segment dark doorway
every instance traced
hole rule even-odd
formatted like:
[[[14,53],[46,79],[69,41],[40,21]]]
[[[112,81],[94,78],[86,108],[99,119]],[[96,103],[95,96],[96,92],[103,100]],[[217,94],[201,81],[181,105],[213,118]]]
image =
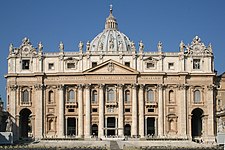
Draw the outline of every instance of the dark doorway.
[[[107,135],[115,135],[115,117],[108,117],[107,120]],[[111,129],[110,130],[110,128],[111,128]]]
[[[191,126],[192,130],[192,138],[201,136],[202,134],[202,120],[203,110],[199,108],[197,108],[193,110],[192,113],[192,118],[191,122],[192,122]]]
[[[155,135],[155,118],[148,117],[147,120],[147,135]]]
[[[97,124],[93,124],[92,127],[92,135],[94,136],[98,136],[98,125]]]
[[[76,135],[76,118],[68,118],[67,121],[67,135],[73,136]]]
[[[28,138],[29,136],[32,132],[32,128],[30,116],[31,115],[31,111],[29,109],[25,108],[21,110],[19,114],[20,114],[20,120],[19,118],[20,128],[20,136],[24,138]]]
[[[130,124],[126,124],[124,127],[124,135],[127,136],[131,136],[131,128]]]

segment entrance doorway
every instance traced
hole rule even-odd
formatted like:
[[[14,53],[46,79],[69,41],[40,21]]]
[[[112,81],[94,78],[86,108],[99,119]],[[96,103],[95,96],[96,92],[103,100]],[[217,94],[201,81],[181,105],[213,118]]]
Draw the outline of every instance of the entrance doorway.
[[[155,135],[155,118],[151,117],[148,117],[147,120],[147,135],[151,135],[151,136]]]
[[[94,136],[98,136],[98,125],[97,124],[93,124],[92,127],[92,135]]]
[[[25,108],[21,110],[19,114],[20,114],[19,122],[20,126],[20,136],[24,138],[27,138],[32,136],[32,127],[30,115],[31,115],[31,111],[29,109]]]
[[[131,128],[130,124],[126,124],[124,127],[124,135],[127,136],[131,136]]]
[[[108,117],[107,120],[107,136],[114,135],[115,135],[115,128],[116,126],[115,121],[115,117]]]
[[[72,136],[76,135],[76,118],[67,118],[67,135]]]
[[[193,110],[192,113],[191,127],[192,129],[192,138],[198,137],[202,136],[202,120],[203,110],[199,108],[197,108]]]

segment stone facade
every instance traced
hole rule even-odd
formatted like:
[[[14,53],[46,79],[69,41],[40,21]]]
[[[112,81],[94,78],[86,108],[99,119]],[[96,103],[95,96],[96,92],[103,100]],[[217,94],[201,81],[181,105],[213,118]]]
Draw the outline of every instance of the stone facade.
[[[43,46],[41,42],[38,44],[38,48],[34,48],[28,38],[24,38],[21,45],[16,48],[10,43],[8,59],[8,72],[6,76],[7,82],[7,108],[13,118],[13,130],[15,139],[22,137],[47,138],[61,138],[74,137],[89,138],[94,135],[101,138],[105,136],[115,136],[122,137],[126,136],[146,138],[150,137],[174,139],[174,138],[189,139],[196,139],[200,138],[206,141],[211,142],[215,140],[214,125],[214,80],[215,76],[214,69],[214,59],[211,45],[205,46],[197,35],[190,44],[186,45],[181,41],[178,52],[163,52],[163,44],[159,41],[157,50],[153,52],[146,52],[142,40],[138,44],[138,50],[134,44],[128,37],[119,31],[117,21],[113,15],[111,7],[109,16],[106,20],[105,29],[90,42],[88,41],[85,48],[83,42],[80,42],[78,46],[78,52],[65,52],[63,42],[59,43],[59,52],[49,53],[43,51]]]

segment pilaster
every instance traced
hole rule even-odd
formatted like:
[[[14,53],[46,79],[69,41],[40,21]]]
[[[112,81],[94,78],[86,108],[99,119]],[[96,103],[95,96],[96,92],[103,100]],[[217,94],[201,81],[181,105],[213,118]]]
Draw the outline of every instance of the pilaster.
[[[124,107],[123,92],[123,86],[121,83],[119,86],[118,84],[119,94],[119,107],[118,122],[118,129],[119,127],[118,134],[121,138],[122,137],[124,132],[124,123],[123,125],[124,121]]]
[[[86,127],[85,132],[85,136],[86,138],[90,138],[90,133],[91,135],[90,131],[91,121],[91,113],[90,108],[91,110],[90,97],[90,86],[91,85],[87,84],[85,86],[85,91],[86,97],[85,95],[86,101],[86,125],[85,125]]]
[[[103,131],[104,125],[104,86],[105,85],[101,84],[99,86],[99,124],[98,133],[98,137],[102,138],[100,137],[104,136],[104,129]]]
[[[78,87],[78,125],[79,127],[78,132],[78,136],[82,138],[84,134],[83,129],[84,129],[83,118],[83,85],[80,84]]]
[[[131,136],[136,137],[137,137],[137,111],[138,113],[137,106],[137,86],[138,85],[134,84],[132,86],[132,123]]]
[[[144,135],[144,86],[145,85],[141,84],[139,90],[139,134],[143,139]]]
[[[64,124],[65,121],[64,116],[64,85],[58,85],[59,96],[58,107],[58,136],[59,138],[63,138],[65,136],[64,129],[65,127],[64,126],[65,122]]]

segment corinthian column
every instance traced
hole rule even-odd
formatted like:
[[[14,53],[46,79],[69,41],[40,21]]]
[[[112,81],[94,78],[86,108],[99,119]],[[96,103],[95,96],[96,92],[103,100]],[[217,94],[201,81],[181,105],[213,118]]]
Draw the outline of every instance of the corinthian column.
[[[215,142],[214,127],[214,112],[213,114],[214,108],[213,110],[214,104],[213,105],[214,101],[214,94],[213,96],[214,92],[213,94],[214,85],[210,85],[208,86],[207,87],[208,91],[207,92],[207,101],[208,117],[208,123],[207,121],[208,129],[207,127],[208,131],[209,132],[205,131],[202,132],[206,132],[208,133],[207,137],[208,136],[207,138],[208,142]],[[203,126],[203,130],[205,125],[206,126],[206,123],[201,126]]]
[[[83,122],[83,85],[80,84],[78,87],[78,128],[79,126],[78,131],[78,135],[79,137],[83,137],[83,131],[84,127]]]
[[[39,85],[41,84],[37,85],[34,86],[36,90],[35,92],[36,94],[36,99],[37,97],[36,102],[38,103],[35,103],[35,138],[41,139],[42,138],[43,130],[43,98],[42,100],[43,96],[43,85]]]
[[[90,85],[87,84],[85,87],[85,91],[86,97],[85,95],[86,101],[86,129],[85,132],[86,130],[85,135],[86,138],[90,138],[90,129],[91,121],[91,117],[90,106],[91,108],[90,101]]]
[[[158,86],[159,100],[158,109],[158,113],[159,111],[158,116],[158,133],[159,137],[162,136],[163,136],[164,124],[163,105],[163,85],[161,84],[159,85]]]
[[[103,92],[104,88],[104,85],[100,84],[102,85],[99,85],[99,90],[100,88],[99,95],[99,124],[98,133],[99,135],[97,136],[101,137],[104,136],[104,129],[103,131],[104,125],[104,90]]]
[[[138,112],[137,107],[137,86],[138,85],[134,84],[132,86],[132,125],[131,136],[136,137],[137,135],[137,110]]]
[[[124,104],[123,97],[123,86],[121,83],[119,86],[118,84],[119,92],[119,107],[118,122],[118,129],[119,127],[118,131],[118,135],[122,137],[123,135],[124,128],[122,127],[124,127],[123,123],[124,121],[124,117],[123,112],[124,114],[124,109],[123,102]]]
[[[143,93],[144,89],[144,85],[142,84],[141,83],[139,90],[139,135],[142,137],[144,137],[144,91]]]
[[[64,87],[63,85],[59,85],[58,87],[59,93],[59,100],[58,104],[59,108],[58,115],[58,137],[62,138],[63,136],[64,138]]]

